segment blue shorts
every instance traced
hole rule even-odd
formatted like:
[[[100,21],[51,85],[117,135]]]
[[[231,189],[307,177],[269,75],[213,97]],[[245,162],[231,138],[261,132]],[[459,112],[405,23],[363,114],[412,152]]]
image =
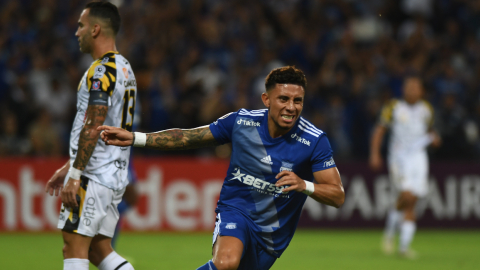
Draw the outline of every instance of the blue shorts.
[[[213,241],[212,245],[214,244],[218,236],[230,236],[235,237],[241,240],[244,246],[242,256],[238,270],[261,270],[270,269],[276,260],[277,258],[269,253],[260,245],[252,234],[254,233],[250,228],[248,223],[242,215],[229,211],[224,211],[217,214],[214,233],[213,234]]]

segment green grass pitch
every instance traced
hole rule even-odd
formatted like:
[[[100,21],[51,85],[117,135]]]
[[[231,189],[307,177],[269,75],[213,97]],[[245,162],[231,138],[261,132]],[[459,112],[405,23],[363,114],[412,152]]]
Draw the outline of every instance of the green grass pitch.
[[[417,269],[427,270],[432,269],[438,270],[447,269],[480,269],[480,231],[434,231],[420,230],[414,239],[413,248],[420,254],[419,258],[413,261],[402,259],[397,256],[384,256],[379,249],[381,231],[377,230],[354,231],[350,230],[298,230],[283,256],[277,260],[272,269],[390,269],[412,270]],[[136,270],[175,269],[195,269],[208,261],[211,257],[211,233],[127,233],[121,235],[118,242],[117,251],[133,263]],[[62,269],[62,241],[60,232],[43,234],[27,233],[0,234],[1,269]],[[92,264],[90,269],[96,269]]]

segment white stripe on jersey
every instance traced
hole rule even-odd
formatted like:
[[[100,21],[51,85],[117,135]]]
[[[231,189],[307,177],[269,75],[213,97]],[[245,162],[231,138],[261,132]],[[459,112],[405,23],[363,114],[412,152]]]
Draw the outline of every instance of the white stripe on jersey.
[[[310,134],[316,137],[319,137],[319,134],[314,133],[310,130],[312,129],[306,129],[304,128],[300,125],[298,125],[298,129],[299,128],[305,132]]]
[[[225,119],[226,118],[234,112],[231,112],[227,114],[217,119]]]
[[[249,112],[254,113],[264,113],[268,110],[266,109],[261,109],[259,110],[252,110]]]
[[[302,122],[308,125],[309,127],[310,128],[320,133],[321,135],[323,132],[323,131],[317,128],[312,124],[302,117],[300,117],[301,122]]]
[[[264,114],[262,113],[252,113],[247,111],[243,109],[242,108],[238,114],[241,115],[259,116],[264,116]]]
[[[314,130],[315,129],[313,129],[309,127],[304,123],[300,121],[299,122],[300,125],[298,126],[303,126],[305,129],[310,131],[318,135],[319,135],[323,134],[319,132]]]

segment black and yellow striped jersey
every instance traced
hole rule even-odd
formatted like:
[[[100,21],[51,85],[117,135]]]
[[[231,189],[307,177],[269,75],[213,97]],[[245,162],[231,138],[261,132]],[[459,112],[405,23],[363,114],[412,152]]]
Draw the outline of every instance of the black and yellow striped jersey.
[[[77,112],[73,125],[70,138],[70,153],[71,165],[73,165],[78,149],[78,141],[84,124],[86,112],[89,105],[101,105],[108,106],[108,112],[104,124],[110,126],[121,127],[130,131],[132,127],[133,121],[137,90],[135,77],[129,62],[121,55],[117,52],[110,51],[98,59],[94,61],[84,75],[78,86],[77,97]],[[107,146],[100,138],[85,169],[83,174],[92,180],[115,190],[122,189],[128,184],[127,175],[127,171],[130,151],[130,147],[125,147]]]

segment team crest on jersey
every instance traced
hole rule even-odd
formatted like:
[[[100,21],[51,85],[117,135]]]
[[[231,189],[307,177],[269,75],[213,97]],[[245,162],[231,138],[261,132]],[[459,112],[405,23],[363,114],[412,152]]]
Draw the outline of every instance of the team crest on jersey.
[[[93,82],[92,86],[92,90],[96,90],[98,91],[100,89],[101,83],[100,81],[96,81],[94,82]]]
[[[73,213],[71,222],[74,223],[76,223],[78,220],[79,219],[78,214],[74,213]]]
[[[93,79],[98,79],[102,78],[104,74],[106,71],[106,67],[102,65],[98,65],[100,66],[95,67],[95,72],[93,76]]]
[[[280,168],[280,172],[283,171],[291,171],[289,172],[293,171],[293,168],[294,164],[289,162],[283,161],[282,162],[282,166]]]

